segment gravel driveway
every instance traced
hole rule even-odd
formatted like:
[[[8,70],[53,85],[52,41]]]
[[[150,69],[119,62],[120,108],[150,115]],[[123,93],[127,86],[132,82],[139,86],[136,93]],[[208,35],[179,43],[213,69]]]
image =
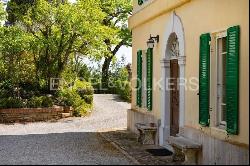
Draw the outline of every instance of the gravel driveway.
[[[132,162],[101,137],[98,133],[100,131],[107,131],[117,129],[122,129],[126,128],[127,116],[126,110],[130,108],[130,104],[125,102],[120,101],[116,95],[104,94],[99,94],[94,96],[94,108],[93,112],[90,116],[82,118],[69,118],[60,120],[57,122],[43,122],[23,124],[6,125],[0,124],[0,164],[106,164],[132,164]]]

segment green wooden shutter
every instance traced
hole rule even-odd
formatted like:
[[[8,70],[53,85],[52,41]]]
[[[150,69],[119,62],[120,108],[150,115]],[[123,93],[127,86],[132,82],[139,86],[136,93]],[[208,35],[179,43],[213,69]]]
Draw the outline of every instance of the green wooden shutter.
[[[137,88],[136,86],[137,90],[137,99],[136,103],[140,108],[142,104],[142,50],[139,50],[137,53]]]
[[[210,92],[209,94],[210,88],[210,42],[211,38],[209,33],[205,33],[207,34],[202,34],[200,37],[200,53],[199,72],[199,123],[203,126],[209,126],[209,98]]]
[[[238,98],[239,92],[239,41],[240,27],[238,26],[233,26],[235,27],[230,27],[227,31],[227,40],[226,71],[226,112],[227,128],[227,132],[230,134],[238,134],[238,108],[239,104],[238,102],[239,96]]]
[[[152,109],[152,103],[153,99],[151,98],[153,98],[152,89],[153,73],[153,49],[151,48],[150,47],[147,51],[147,107],[150,112]]]

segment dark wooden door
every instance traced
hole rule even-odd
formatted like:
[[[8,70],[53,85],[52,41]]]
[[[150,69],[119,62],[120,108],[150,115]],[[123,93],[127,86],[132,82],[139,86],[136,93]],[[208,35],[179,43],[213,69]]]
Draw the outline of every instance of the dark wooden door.
[[[179,79],[179,69],[178,60],[176,59],[170,61],[170,74],[171,78],[170,81],[171,85],[170,96],[170,107],[171,111],[170,112],[171,116],[170,131],[170,135],[172,136],[176,136],[177,133],[178,135],[179,129]]]

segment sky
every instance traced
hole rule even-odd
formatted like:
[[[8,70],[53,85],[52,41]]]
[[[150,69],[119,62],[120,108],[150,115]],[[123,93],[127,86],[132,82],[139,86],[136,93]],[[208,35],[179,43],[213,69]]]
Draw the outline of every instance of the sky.
[[[120,59],[122,56],[123,54],[126,58],[125,64],[126,63],[132,63],[132,48],[131,47],[127,47],[123,46],[124,47],[121,47],[117,54],[117,58]]]

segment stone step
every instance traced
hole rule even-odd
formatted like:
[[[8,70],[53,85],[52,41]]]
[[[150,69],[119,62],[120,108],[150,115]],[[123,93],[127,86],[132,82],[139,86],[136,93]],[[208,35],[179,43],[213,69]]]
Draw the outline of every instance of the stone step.
[[[73,110],[73,108],[69,106],[65,106],[63,110],[64,113],[71,113]]]
[[[172,146],[176,146],[181,149],[200,149],[201,147],[201,145],[197,143],[196,143],[189,139],[181,136],[176,137],[170,136],[168,142],[169,140],[169,142]]]
[[[62,118],[72,117],[71,116],[73,115],[70,113],[62,113]]]

